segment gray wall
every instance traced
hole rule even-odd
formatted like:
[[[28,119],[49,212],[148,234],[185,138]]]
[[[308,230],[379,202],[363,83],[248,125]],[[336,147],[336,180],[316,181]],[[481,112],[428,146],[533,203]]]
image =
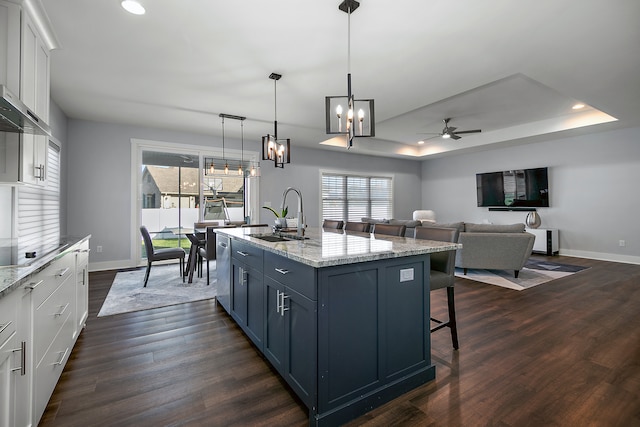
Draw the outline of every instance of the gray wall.
[[[67,128],[67,219],[66,228],[69,235],[92,235],[90,259],[93,269],[126,267],[132,265],[130,242],[131,238],[131,138],[196,145],[221,147],[218,137],[180,133],[132,126],[126,126],[70,119]],[[394,176],[395,196],[395,218],[410,218],[413,210],[420,206],[420,162],[408,160],[394,160],[342,152],[330,152],[296,147],[293,141],[292,162],[283,169],[276,169],[271,162],[262,162],[260,185],[260,207],[269,201],[274,206],[280,206],[283,191],[289,186],[297,187],[303,192],[306,221],[311,226],[319,226],[320,169],[359,172],[372,172]],[[264,209],[259,209],[259,222],[273,223],[273,215]],[[245,141],[245,149],[257,152],[260,144]],[[293,211],[297,208],[296,200],[291,193],[286,202]],[[238,148],[241,142],[226,138],[226,147]],[[103,253],[97,253],[95,248],[98,244],[103,247]]]
[[[640,180],[640,127],[567,138],[532,144],[424,161],[422,165],[422,208],[435,210],[439,222],[456,221],[506,223],[524,222],[527,212],[489,212],[487,208],[477,207],[475,173],[549,166],[550,208],[537,208],[543,222],[540,228],[558,228],[561,254],[582,257],[640,263],[640,222],[637,218],[640,207],[638,184]],[[626,247],[620,247],[618,240],[626,240]]]

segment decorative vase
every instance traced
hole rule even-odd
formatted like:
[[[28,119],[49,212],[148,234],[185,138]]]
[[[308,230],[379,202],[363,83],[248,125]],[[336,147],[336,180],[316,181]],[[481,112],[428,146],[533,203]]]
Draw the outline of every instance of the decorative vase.
[[[286,219],[284,218],[276,218],[275,220],[275,224],[276,228],[286,228]]]
[[[537,211],[532,211],[527,214],[526,218],[525,223],[528,228],[537,229],[541,224],[541,219]]]

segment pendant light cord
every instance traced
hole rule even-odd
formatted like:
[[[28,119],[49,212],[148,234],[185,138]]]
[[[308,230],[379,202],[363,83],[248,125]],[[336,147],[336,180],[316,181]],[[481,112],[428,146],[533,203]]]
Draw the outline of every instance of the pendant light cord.
[[[224,117],[222,117],[222,138],[223,160],[225,160],[225,138],[224,121]]]

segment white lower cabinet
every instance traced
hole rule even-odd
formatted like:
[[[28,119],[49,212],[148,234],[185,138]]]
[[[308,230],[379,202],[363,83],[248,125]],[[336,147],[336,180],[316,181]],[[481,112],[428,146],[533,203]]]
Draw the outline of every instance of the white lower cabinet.
[[[0,298],[0,427],[22,427],[38,425],[53,391],[68,359],[86,318],[88,303],[88,239],[68,249],[45,268],[29,278],[18,288]]]

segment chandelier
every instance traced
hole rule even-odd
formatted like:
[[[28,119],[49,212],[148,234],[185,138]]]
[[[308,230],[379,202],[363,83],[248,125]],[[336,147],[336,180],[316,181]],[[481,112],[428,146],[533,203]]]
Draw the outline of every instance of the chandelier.
[[[277,126],[277,82],[282,76],[281,74],[271,73],[268,77],[274,81],[274,135],[268,134],[266,136],[262,136],[262,159],[275,161],[273,166],[283,168],[285,163],[290,163],[290,139],[278,139]]]
[[[353,145],[353,138],[358,137],[375,137],[374,107],[374,99],[356,99],[352,91],[351,73],[350,20],[351,14],[359,7],[360,3],[354,0],[345,0],[338,6],[340,10],[348,14],[347,61],[347,96],[329,96],[325,97],[325,108],[326,130],[326,134],[344,134],[347,139],[347,150]]]

